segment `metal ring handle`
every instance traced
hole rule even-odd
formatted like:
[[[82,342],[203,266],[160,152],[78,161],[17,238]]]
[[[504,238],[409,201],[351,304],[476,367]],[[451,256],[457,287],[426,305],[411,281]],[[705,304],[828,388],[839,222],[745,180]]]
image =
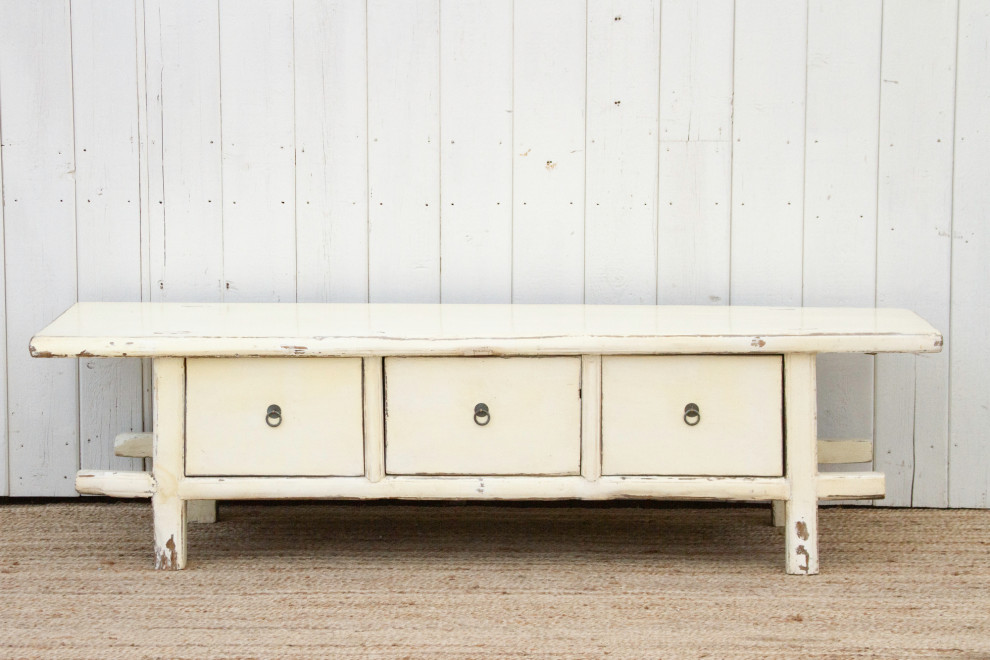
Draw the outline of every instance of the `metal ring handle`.
[[[700,410],[698,405],[694,403],[688,403],[684,409],[684,414],[683,418],[685,423],[690,426],[694,426],[700,423],[701,419]]]
[[[484,403],[478,403],[474,408],[474,422],[480,426],[485,426],[491,421],[491,417],[488,406]]]
[[[268,407],[265,420],[269,427],[277,427],[281,424],[282,420],[281,408],[277,404],[273,404]]]

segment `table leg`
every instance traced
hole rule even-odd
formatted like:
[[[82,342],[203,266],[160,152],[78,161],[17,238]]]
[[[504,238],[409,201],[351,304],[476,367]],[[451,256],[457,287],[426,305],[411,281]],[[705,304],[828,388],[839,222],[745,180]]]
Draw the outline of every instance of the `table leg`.
[[[819,573],[817,522],[817,418],[815,354],[786,354],[784,358],[784,400],[786,424],[785,433],[786,472],[790,487],[790,495],[785,506],[786,570],[788,574],[812,575]]]
[[[155,535],[155,569],[176,570],[184,568],[186,561],[186,504],[178,497],[178,484],[184,469],[184,360],[180,358],[154,358],[153,363],[153,475],[156,485],[156,491],[152,498]]]

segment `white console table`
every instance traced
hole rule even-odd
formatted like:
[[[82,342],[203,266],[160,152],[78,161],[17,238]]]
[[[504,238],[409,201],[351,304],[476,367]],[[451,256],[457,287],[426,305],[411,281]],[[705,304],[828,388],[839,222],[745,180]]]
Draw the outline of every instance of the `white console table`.
[[[816,353],[937,352],[943,343],[938,331],[910,311],[886,309],[536,305],[78,303],[33,338],[30,349],[35,357],[132,357],[153,359],[153,468],[151,472],[79,471],[75,487],[82,493],[152,498],[155,524],[155,567],[180,570],[186,563],[186,502],[202,500],[309,498],[512,499],[587,499],[637,498],[772,501],[783,504],[788,574],[818,573],[817,508],[819,499],[883,497],[884,475],[875,472],[819,473],[816,427]]]

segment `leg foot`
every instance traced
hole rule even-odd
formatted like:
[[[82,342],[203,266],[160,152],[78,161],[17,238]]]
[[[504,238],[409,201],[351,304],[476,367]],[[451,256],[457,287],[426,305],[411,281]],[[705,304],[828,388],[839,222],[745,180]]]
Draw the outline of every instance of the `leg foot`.
[[[789,500],[785,506],[786,564],[786,573],[794,575],[814,575],[819,573],[817,521],[817,502],[801,503]]]
[[[186,514],[187,522],[192,523],[215,523],[217,520],[217,504],[216,500],[190,500],[186,502]]]
[[[179,570],[185,567],[186,561],[186,512],[185,503],[176,497],[167,497],[156,493],[152,498],[155,533],[155,568],[159,570]]]
[[[774,500],[772,502],[771,517],[772,525],[776,527],[783,527],[785,524],[785,510],[786,500]]]

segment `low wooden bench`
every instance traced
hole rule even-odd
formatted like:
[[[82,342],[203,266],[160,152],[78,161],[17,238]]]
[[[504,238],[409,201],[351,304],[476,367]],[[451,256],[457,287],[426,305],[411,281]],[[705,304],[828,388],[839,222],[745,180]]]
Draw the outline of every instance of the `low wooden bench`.
[[[153,359],[152,472],[79,471],[76,482],[79,492],[125,497],[150,497],[155,513],[155,567],[176,570],[186,564],[185,526],[191,501],[300,498],[513,499],[707,499],[775,502],[775,521],[784,526],[786,571],[793,574],[818,573],[817,501],[883,497],[885,480],[879,472],[818,472],[819,462],[860,462],[873,457],[869,440],[817,440],[816,353],[934,352],[941,349],[942,337],[931,325],[906,310],[785,308],[540,305],[374,305],[78,303],[31,340],[35,357],[149,357]],[[147,436],[121,437],[121,450],[147,452]]]

